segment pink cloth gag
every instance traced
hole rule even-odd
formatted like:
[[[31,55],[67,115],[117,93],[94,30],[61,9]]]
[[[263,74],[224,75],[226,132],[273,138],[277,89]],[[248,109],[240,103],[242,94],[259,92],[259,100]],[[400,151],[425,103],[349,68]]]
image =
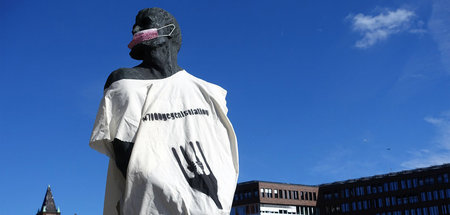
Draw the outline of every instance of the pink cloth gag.
[[[140,31],[134,34],[133,37],[132,41],[128,44],[128,48],[132,49],[134,46],[144,41],[150,40],[158,37],[167,36],[171,36],[175,29],[175,25],[174,24],[170,24],[159,28],[153,28]],[[169,34],[163,35],[159,35],[157,31],[168,27],[172,27],[172,29]]]
[[[128,48],[131,49],[136,45],[144,41],[153,39],[158,37],[158,30],[155,28],[151,28],[153,29],[148,29],[141,31],[138,32],[133,35],[133,37],[132,41],[128,44]]]

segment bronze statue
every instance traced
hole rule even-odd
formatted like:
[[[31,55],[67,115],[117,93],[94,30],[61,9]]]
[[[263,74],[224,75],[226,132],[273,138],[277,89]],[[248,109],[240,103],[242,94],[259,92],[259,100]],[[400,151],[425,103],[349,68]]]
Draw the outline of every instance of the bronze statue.
[[[132,68],[121,68],[111,73],[104,87],[105,93],[101,103],[90,142],[91,147],[109,156],[110,161],[105,199],[104,214],[146,215],[155,214],[229,214],[238,174],[238,159],[236,138],[232,127],[226,115],[227,111],[225,99],[226,91],[219,87],[190,75],[177,64],[177,55],[181,45],[181,33],[179,24],[171,14],[161,8],[150,8],[139,11],[132,31],[133,39],[129,45],[131,57],[143,62]]]

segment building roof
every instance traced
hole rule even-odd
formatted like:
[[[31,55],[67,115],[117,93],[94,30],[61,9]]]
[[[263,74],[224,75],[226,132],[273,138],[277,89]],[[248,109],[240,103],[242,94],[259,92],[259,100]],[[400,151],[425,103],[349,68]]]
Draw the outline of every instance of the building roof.
[[[56,207],[53,196],[51,191],[50,184],[47,188],[47,189],[43,203],[41,207],[40,212],[53,212],[58,213],[59,211]]]
[[[410,174],[423,172],[426,171],[437,170],[441,169],[450,168],[450,163],[447,163],[447,164],[431,166],[430,167],[420,168],[410,170],[406,170],[402,171],[389,173],[385,174],[376,175],[368,177],[364,177],[356,179],[352,179],[341,181],[334,182],[330,183],[320,184],[319,187],[332,185],[345,184],[359,182],[367,181],[369,180],[383,178],[388,177],[392,177]]]

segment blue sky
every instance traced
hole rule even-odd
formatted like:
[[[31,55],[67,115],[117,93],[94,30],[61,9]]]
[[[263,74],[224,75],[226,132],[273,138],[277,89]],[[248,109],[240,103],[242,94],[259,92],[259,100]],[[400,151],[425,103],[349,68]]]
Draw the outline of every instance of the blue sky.
[[[87,146],[106,78],[110,72],[121,67],[131,67],[139,63],[129,57],[127,45],[131,38],[131,28],[138,10],[148,7],[161,7],[172,13],[181,25],[183,44],[179,54],[179,64],[190,73],[207,81],[218,84],[228,90],[229,117],[233,124],[238,138],[240,154],[240,181],[260,180],[307,184],[312,185],[450,162],[450,2],[445,0],[393,1],[389,0],[363,1],[206,1],[17,1],[0,1],[0,60],[2,80],[0,134],[2,174],[1,178],[0,212],[7,214],[32,214],[40,207],[48,184],[52,186],[56,202],[64,214],[101,214],[102,209],[107,166],[107,158]]]

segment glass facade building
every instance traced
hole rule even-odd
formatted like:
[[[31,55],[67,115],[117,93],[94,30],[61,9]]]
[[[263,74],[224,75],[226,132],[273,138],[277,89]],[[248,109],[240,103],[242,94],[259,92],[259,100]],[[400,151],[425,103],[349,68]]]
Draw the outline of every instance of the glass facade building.
[[[362,214],[385,215],[445,215],[450,214],[450,185],[449,181],[450,167],[449,163],[444,165],[436,166],[380,175],[351,180],[319,185],[319,196],[317,204],[318,208],[323,215],[334,214]]]
[[[449,181],[450,169],[450,164],[449,164],[398,172],[324,184],[315,186],[256,181],[245,182],[238,184],[234,198],[231,215],[257,215],[280,214],[315,215],[333,215],[337,214],[350,215],[450,215],[450,185]]]

